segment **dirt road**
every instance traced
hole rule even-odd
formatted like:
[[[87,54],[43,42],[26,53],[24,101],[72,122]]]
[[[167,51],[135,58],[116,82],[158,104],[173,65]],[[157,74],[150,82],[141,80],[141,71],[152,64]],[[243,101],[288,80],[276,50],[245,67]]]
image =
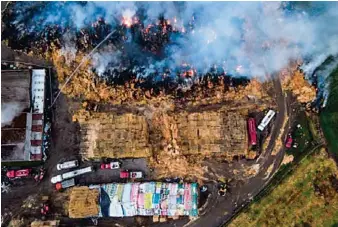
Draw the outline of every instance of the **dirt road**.
[[[181,226],[185,225],[194,226],[220,226],[232,217],[235,212],[251,200],[264,186],[271,178],[278,168],[282,160],[284,154],[283,150],[273,157],[271,153],[274,147],[279,134],[282,130],[287,103],[287,99],[284,97],[281,86],[280,81],[275,79],[274,84],[276,95],[276,100],[278,107],[278,113],[272,130],[271,139],[266,150],[258,160],[251,161],[243,160],[236,162],[219,164],[218,168],[226,174],[230,178],[234,178],[235,180],[231,183],[230,192],[227,196],[223,197],[218,196],[217,189],[214,183],[207,184],[211,193],[203,210],[201,210],[200,216],[197,220],[189,222],[188,218],[183,218],[177,221],[173,221],[162,223],[152,223],[149,218],[144,218],[147,224],[154,226]],[[46,162],[47,174],[44,181],[39,184],[32,183],[28,183],[23,186],[14,188],[2,198],[2,210],[7,207],[13,214],[17,214],[21,212],[21,204],[28,196],[36,194],[55,196],[55,190],[53,186],[50,182],[50,178],[60,172],[56,170],[56,164],[62,160],[79,159],[79,126],[72,122],[72,115],[69,108],[70,105],[65,97],[61,95],[56,104],[53,111],[52,138],[51,147],[49,151],[49,157]],[[83,175],[76,178],[79,184],[92,184],[119,181],[119,171],[109,170],[99,170],[94,173]],[[150,174],[144,159],[129,160],[123,160],[123,168],[135,170],[142,170],[146,175]],[[255,177],[237,180],[233,170],[241,171],[245,168],[259,165],[259,171]],[[110,219],[99,220],[100,226],[110,226],[114,223],[118,223],[123,226],[129,226],[134,220],[134,218],[120,220]],[[77,224],[85,226],[92,221],[88,220],[71,220],[67,218],[62,218],[62,222],[74,225]],[[81,166],[95,165],[98,166],[98,163],[86,162],[82,162]],[[273,163],[273,168],[269,176],[266,175],[266,171]]]
[[[218,196],[216,190],[212,194],[215,202],[207,207],[208,211],[200,216],[197,220],[191,222],[186,226],[194,226],[198,227],[203,226],[221,226],[227,222],[239,209],[247,204],[252,200],[254,196],[258,194],[265,185],[269,182],[273,175],[278,169],[282,161],[284,154],[284,148],[275,156],[271,155],[273,149],[276,143],[279,133],[288,131],[288,124],[285,125],[286,129],[282,129],[283,124],[285,117],[285,112],[288,105],[288,99],[284,97],[280,81],[277,75],[273,81],[276,94],[276,100],[278,108],[278,112],[271,135],[271,139],[266,151],[262,153],[262,157],[257,160],[256,163],[250,162],[244,164],[249,165],[259,164],[260,168],[259,172],[256,176],[246,180],[247,181],[238,181],[230,187],[230,192],[227,196],[223,197]],[[266,173],[271,164],[273,167],[271,172],[268,176]],[[236,166],[232,166],[227,168],[236,169]]]

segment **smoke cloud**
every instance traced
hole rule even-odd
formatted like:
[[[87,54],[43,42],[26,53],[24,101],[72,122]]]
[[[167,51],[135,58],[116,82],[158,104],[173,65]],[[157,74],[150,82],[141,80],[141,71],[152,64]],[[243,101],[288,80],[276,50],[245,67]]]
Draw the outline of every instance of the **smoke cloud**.
[[[21,113],[25,107],[24,107],[19,103],[15,102],[12,102],[8,103],[2,103],[1,106],[1,127],[8,125],[10,125],[13,119]]]
[[[12,23],[24,32],[24,27],[30,31],[38,31],[49,25],[54,24],[71,27],[78,30],[89,26],[100,17],[114,28],[120,26],[123,21],[129,25],[132,16],[136,16],[144,26],[157,23],[160,16],[170,20],[172,26],[181,32],[181,35],[171,34],[169,43],[164,46],[163,56],[160,58],[143,54],[138,43],[131,43],[130,37],[125,41],[134,48],[130,52],[126,46],[121,53],[111,52],[111,48],[104,48],[92,56],[97,73],[101,75],[110,67],[116,67],[119,63],[118,59],[126,54],[141,64],[136,67],[145,69],[142,75],[147,75],[151,72],[163,72],[167,68],[174,72],[184,64],[192,66],[200,74],[204,74],[216,65],[225,72],[234,76],[239,75],[250,77],[262,77],[267,73],[273,74],[288,64],[289,60],[300,58],[311,59],[310,63],[303,66],[309,78],[314,70],[328,57],[338,53],[338,2],[301,2],[297,3],[283,2],[155,2],[50,2],[38,7],[33,3],[19,2],[16,6],[16,20]],[[63,48],[74,51],[66,40]],[[28,17],[31,13],[35,16]]]

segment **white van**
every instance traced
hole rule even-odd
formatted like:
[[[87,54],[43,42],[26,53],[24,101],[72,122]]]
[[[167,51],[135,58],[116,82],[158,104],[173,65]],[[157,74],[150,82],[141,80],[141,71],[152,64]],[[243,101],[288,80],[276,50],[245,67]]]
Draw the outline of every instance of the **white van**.
[[[67,169],[77,167],[79,165],[78,160],[73,160],[71,161],[65,161],[67,162],[57,164],[57,170]]]

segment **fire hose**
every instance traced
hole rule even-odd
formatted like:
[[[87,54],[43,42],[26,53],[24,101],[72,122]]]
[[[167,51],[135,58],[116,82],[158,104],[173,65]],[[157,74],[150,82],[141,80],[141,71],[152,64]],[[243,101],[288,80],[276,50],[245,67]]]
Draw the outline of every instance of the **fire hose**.
[[[67,78],[65,82],[60,89],[55,98],[53,102],[50,107],[50,109],[54,105],[60,94],[64,88],[68,83],[70,80],[76,73],[79,69],[99,47],[100,46],[113,34],[114,34],[116,30],[114,30],[108,34],[95,48],[85,56],[83,58],[80,63],[70,76]]]

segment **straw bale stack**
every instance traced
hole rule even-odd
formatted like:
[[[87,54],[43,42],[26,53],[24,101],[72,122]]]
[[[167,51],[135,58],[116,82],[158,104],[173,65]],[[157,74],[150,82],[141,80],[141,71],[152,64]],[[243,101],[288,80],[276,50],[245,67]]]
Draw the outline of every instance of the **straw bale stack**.
[[[99,190],[97,189],[89,189],[88,187],[84,186],[82,187],[74,187],[71,192],[70,196],[69,209],[69,217],[72,218],[82,218],[94,216],[98,216],[99,212]]]

